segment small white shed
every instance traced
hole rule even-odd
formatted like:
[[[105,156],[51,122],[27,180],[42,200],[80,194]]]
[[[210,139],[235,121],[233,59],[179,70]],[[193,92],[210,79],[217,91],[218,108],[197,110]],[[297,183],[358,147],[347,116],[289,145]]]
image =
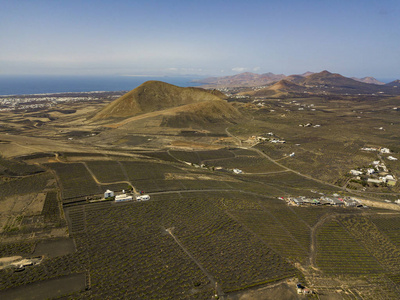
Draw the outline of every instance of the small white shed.
[[[104,192],[104,197],[105,199],[111,197],[115,196],[114,195],[114,192],[108,189],[107,189],[105,193]]]

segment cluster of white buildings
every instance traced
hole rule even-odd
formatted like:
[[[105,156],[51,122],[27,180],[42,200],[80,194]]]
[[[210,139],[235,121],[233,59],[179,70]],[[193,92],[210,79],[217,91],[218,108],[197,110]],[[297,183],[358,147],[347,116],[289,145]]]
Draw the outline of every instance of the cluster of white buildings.
[[[383,154],[386,154],[391,153],[391,152],[389,148],[381,147],[364,147],[360,149],[363,151],[374,151],[379,152]]]
[[[253,143],[258,143],[267,141],[271,143],[275,143],[280,144],[286,143],[287,142],[283,139],[277,137],[271,132],[268,133],[260,136],[252,136],[248,138],[248,142]]]
[[[107,199],[114,198],[115,203],[116,202],[122,202],[135,200],[138,201],[145,201],[150,200],[150,196],[146,194],[147,195],[140,195],[134,196],[133,194],[129,194],[125,193],[125,190],[122,190],[122,193],[117,195],[114,194],[114,191],[107,189],[105,193],[104,194],[104,199]]]
[[[395,177],[387,172],[389,171],[385,164],[380,161],[373,161],[371,167],[363,169],[363,168],[350,170],[350,174],[356,177],[357,180],[365,180],[369,183],[380,184],[387,184],[388,186],[392,186],[396,185],[397,181]]]
[[[336,206],[359,207],[363,207],[359,200],[354,199],[350,197],[330,196],[324,196],[317,198],[311,198],[303,196],[298,196],[300,197],[291,197],[283,198],[285,197],[280,197],[281,200],[285,200],[288,204],[300,206],[301,205],[324,205]]]

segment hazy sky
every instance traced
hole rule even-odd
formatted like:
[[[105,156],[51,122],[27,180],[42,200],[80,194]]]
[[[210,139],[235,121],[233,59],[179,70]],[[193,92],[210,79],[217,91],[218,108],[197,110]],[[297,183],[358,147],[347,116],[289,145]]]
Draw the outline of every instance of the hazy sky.
[[[0,0],[0,74],[64,74],[133,75],[137,74],[162,75],[189,74],[212,75],[227,75],[247,71],[259,73],[271,72],[289,75],[304,72],[309,70],[318,72],[325,69],[348,76],[373,76],[379,78],[400,78],[400,0],[392,0],[192,0],[64,0],[41,1],[37,0]]]

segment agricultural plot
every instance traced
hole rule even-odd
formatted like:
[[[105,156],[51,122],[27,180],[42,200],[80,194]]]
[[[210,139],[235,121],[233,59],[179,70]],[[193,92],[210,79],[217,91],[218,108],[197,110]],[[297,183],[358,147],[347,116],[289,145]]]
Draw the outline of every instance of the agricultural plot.
[[[307,257],[308,248],[304,248],[288,230],[284,226],[279,220],[270,213],[261,209],[255,210],[248,210],[232,211],[231,213],[235,219],[248,228],[263,240],[273,249],[282,256],[288,259],[298,261],[304,261]]]
[[[130,181],[134,184],[135,181],[140,180],[148,180],[165,179],[165,173],[182,173],[183,171],[171,165],[151,162],[122,161],[121,163],[126,171]]]
[[[109,183],[119,181],[123,181],[127,180],[126,176],[125,176],[120,164],[116,161],[88,161],[84,163],[88,166],[88,167],[94,174],[97,179],[102,183]]]
[[[237,168],[249,173],[267,173],[274,172],[283,171],[284,169],[272,162],[264,158],[260,157],[252,157],[240,156],[242,157],[229,158],[227,159],[213,160],[208,163],[216,167],[218,166],[229,169]]]
[[[210,282],[210,275],[225,292],[241,289],[295,275],[297,271],[277,254],[265,245],[263,241],[249,232],[220,209],[221,205],[218,199],[204,199],[204,194],[188,193],[181,193],[181,198],[177,195],[159,195],[162,201],[122,204],[101,203],[67,208],[70,219],[76,241],[80,261],[90,270],[91,285],[90,298],[125,297],[164,299],[209,299],[214,293],[214,287]],[[166,230],[168,227],[196,261],[185,253]],[[199,268],[196,262],[205,268],[207,275]]]
[[[159,159],[163,161],[173,162],[177,162],[177,160],[170,155],[167,151],[156,151],[152,152],[135,152],[138,154],[146,156],[153,158]]]
[[[130,186],[129,184],[125,183],[115,183],[111,184],[102,184],[100,189],[103,194],[107,189],[109,189],[115,192],[124,190],[128,190]]]
[[[294,173],[290,172],[286,172],[282,173],[278,173],[269,175],[258,175],[257,177],[249,175],[248,178],[251,178],[253,181],[263,183],[274,186],[281,189],[286,190],[288,194],[297,195],[301,194],[312,197],[316,195],[310,192],[312,190],[317,190],[321,192],[328,193],[333,193],[338,191],[338,188],[320,183],[303,177]]]
[[[32,253],[36,245],[36,242],[31,240],[31,241],[16,242],[10,243],[0,243],[0,257],[4,257],[16,255],[26,255]]]
[[[46,165],[51,168],[56,172],[61,184],[62,188],[62,194],[63,202],[67,203],[74,199],[101,193],[101,190],[92,177],[88,171],[82,163],[54,163]]]
[[[145,193],[152,192],[174,191],[184,190],[185,186],[178,180],[164,180],[162,179],[152,180],[146,179],[148,180],[138,180],[134,182],[136,190],[147,192]]]
[[[316,262],[318,267],[324,272],[328,274],[350,274],[359,275],[363,274],[368,275],[382,273],[384,270],[376,259],[361,245],[355,240],[351,234],[336,221],[333,220],[326,223],[317,230],[317,253]]]
[[[0,157],[0,175],[13,176],[19,176],[30,175],[42,172],[45,171],[40,167],[36,165],[32,165],[28,164],[23,161],[22,161],[7,159]]]
[[[233,156],[260,156],[255,151],[246,149],[239,148],[235,148],[237,149],[233,149],[229,151],[235,155]]]
[[[381,217],[377,216],[375,217],[371,217],[370,219],[377,227],[383,234],[385,234],[396,247],[400,249],[400,216],[390,217],[392,216]]]
[[[332,214],[339,214],[354,213],[359,212],[359,211],[348,208],[342,208],[338,207],[316,206],[309,207],[305,206],[301,207],[294,206],[290,208],[294,212],[304,221],[310,226],[314,226],[322,216],[328,216]]]
[[[96,298],[136,298],[159,299],[165,298],[172,299],[201,299],[210,298],[213,293],[213,287],[209,285],[208,279],[197,266],[182,250],[168,233],[160,227],[160,218],[161,212],[154,203],[148,202],[131,205],[115,205],[106,209],[102,206],[93,205],[87,206],[86,212],[87,230],[87,235],[77,235],[77,242],[81,248],[86,248],[90,258],[89,265],[91,272],[91,297]]]
[[[216,159],[231,158],[235,157],[235,155],[232,151],[224,149],[219,149],[221,150],[200,151],[196,151],[199,156],[201,161],[214,160]]]
[[[60,223],[62,220],[60,214],[57,192],[55,191],[51,191],[47,193],[41,214],[42,215],[44,216],[44,221],[47,223]]]
[[[32,283],[25,286],[9,289],[2,292],[0,290],[0,296],[4,299],[23,299],[27,300],[44,299],[52,299],[60,297],[64,295],[83,290],[86,288],[85,283],[85,274],[74,274],[50,279],[39,282]]]
[[[185,187],[186,190],[194,190],[213,189],[232,189],[232,187],[228,182],[212,180],[180,180],[181,184]]]
[[[0,189],[1,191],[0,196],[0,200],[10,196],[27,194],[31,193],[40,192],[47,187],[49,180],[53,179],[53,175],[48,172],[45,172],[30,176],[18,178],[0,183]]]
[[[361,216],[340,216],[338,219],[352,236],[360,242],[386,269],[396,272],[400,272],[400,248],[396,247],[386,236],[382,234],[374,224],[366,218]]]
[[[266,201],[262,202],[266,210],[270,212],[285,228],[298,242],[300,246],[308,252],[310,245],[310,227],[300,218],[292,211],[290,210],[284,202],[275,199],[271,199],[271,201]]]
[[[62,276],[66,276],[77,273],[85,273],[84,267],[77,254],[68,254],[63,256],[45,259],[39,264],[28,267],[22,272],[15,272],[11,269],[6,269],[0,270],[0,298],[1,296],[1,291],[8,289],[40,282],[43,283],[52,278],[58,278]]]
[[[170,202],[164,206],[165,223],[174,228],[174,233],[201,263],[215,278],[225,292],[237,290],[289,276],[295,273],[294,269],[289,265],[278,255],[269,248],[257,237],[249,232],[242,226],[227,215],[214,204],[220,201],[210,198],[206,199],[202,198],[187,198],[182,200]]]
[[[201,162],[200,156],[199,156],[198,152],[192,151],[186,151],[170,150],[169,152],[171,156],[177,159],[178,160],[187,162],[195,164],[200,164]]]

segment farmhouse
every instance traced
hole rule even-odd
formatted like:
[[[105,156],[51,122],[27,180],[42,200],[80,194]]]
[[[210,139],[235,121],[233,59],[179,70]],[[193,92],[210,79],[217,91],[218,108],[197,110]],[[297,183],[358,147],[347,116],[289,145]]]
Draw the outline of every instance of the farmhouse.
[[[339,198],[333,197],[332,198],[328,198],[328,200],[331,204],[332,205],[338,206],[342,206],[344,205],[343,200],[342,202]]]
[[[374,183],[379,184],[383,182],[383,180],[381,179],[368,178],[367,181],[369,183]]]
[[[346,198],[344,201],[345,205],[349,207],[356,207],[358,204],[359,203],[355,200],[350,198]]]
[[[299,205],[305,204],[304,203],[303,199],[299,198],[293,198],[292,200],[294,204]]]
[[[131,201],[133,198],[132,196],[125,194],[119,194],[121,195],[116,195],[115,198],[115,202]]]
[[[363,172],[362,171],[354,170],[350,170],[350,174],[357,176],[363,174]]]
[[[233,172],[236,174],[241,174],[243,171],[239,169],[233,169]]]
[[[114,196],[114,192],[108,189],[107,189],[105,193],[104,194],[104,198],[106,199]]]

